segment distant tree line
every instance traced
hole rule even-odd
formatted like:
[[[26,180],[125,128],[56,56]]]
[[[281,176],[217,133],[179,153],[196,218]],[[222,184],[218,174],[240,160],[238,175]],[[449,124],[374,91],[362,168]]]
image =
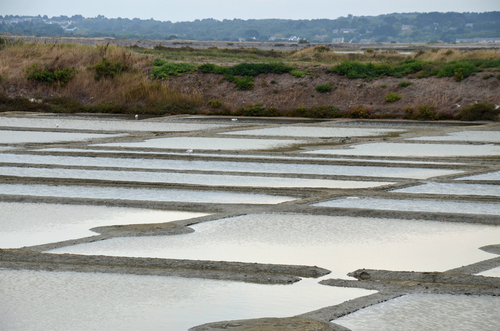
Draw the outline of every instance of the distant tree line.
[[[50,17],[40,15],[36,16],[1,15],[0,33],[8,33],[18,35],[101,37],[155,39],[181,39],[207,41],[211,40],[222,41],[272,41],[276,42],[306,39],[311,42],[323,42],[327,43],[343,38],[344,42],[428,42],[435,41],[454,42],[458,39],[477,38],[500,38],[500,11],[480,13],[457,13],[453,12],[443,13],[438,12],[424,13],[397,13],[375,16],[348,16],[334,19],[297,20],[275,19],[244,20],[238,19],[220,21],[210,18],[188,22],[177,22],[120,18],[109,19],[101,15],[93,18],[85,18],[81,15]]]

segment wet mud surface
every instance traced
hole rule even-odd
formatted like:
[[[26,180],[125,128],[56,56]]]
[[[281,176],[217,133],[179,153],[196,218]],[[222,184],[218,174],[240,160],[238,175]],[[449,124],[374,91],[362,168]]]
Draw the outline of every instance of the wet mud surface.
[[[500,227],[500,217],[495,215],[468,214],[457,210],[434,212],[353,208],[315,207],[315,203],[344,198],[424,199],[428,200],[500,204],[498,196],[480,192],[461,193],[456,195],[433,193],[406,193],[393,190],[431,183],[457,183],[460,178],[500,171],[500,152],[484,156],[456,156],[380,157],[305,154],[306,151],[351,149],[360,144],[379,143],[423,143],[406,139],[427,136],[432,137],[460,131],[499,132],[500,123],[466,123],[444,122],[440,125],[422,122],[401,122],[379,121],[380,128],[391,126],[404,132],[365,137],[274,137],[278,139],[296,139],[297,145],[263,150],[197,150],[195,145],[192,151],[167,148],[151,149],[137,149],[114,146],[100,146],[96,144],[140,142],[161,137],[188,137],[221,138],[220,134],[238,130],[275,128],[283,126],[366,127],[366,123],[344,120],[318,122],[265,119],[230,122],[227,127],[205,127],[191,131],[130,131],[121,129],[119,121],[102,117],[99,121],[114,121],[105,131],[93,130],[93,118],[77,118],[79,129],[67,129],[66,132],[94,133],[124,133],[125,135],[81,141],[42,143],[34,141],[15,144],[0,142],[0,159],[7,154],[46,156],[74,156],[119,158],[122,162],[128,159],[157,160],[177,160],[213,162],[223,159],[238,162],[285,164],[364,166],[376,166],[406,168],[456,170],[460,172],[423,179],[375,177],[305,173],[283,173],[251,172],[252,176],[285,178],[291,181],[296,179],[370,181],[388,181],[387,185],[369,188],[321,187],[314,188],[237,185],[214,185],[150,182],[76,178],[53,178],[30,175],[30,168],[56,169],[129,170],[132,178],[134,171],[155,173],[155,169],[117,167],[109,168],[99,164],[82,166],[74,165],[11,163],[0,163],[0,168],[11,167],[25,168],[28,174],[22,176],[0,175],[0,202],[27,202],[113,206],[212,213],[208,216],[165,223],[117,225],[91,228],[95,236],[14,249],[0,249],[0,269],[20,270],[70,271],[172,276],[215,279],[266,284],[292,284],[304,278],[324,277],[329,271],[319,266],[268,264],[214,261],[92,256],[43,253],[52,249],[120,237],[186,235],[194,231],[190,225],[243,215],[261,213],[297,213],[301,214],[427,220],[445,222],[462,222]],[[358,269],[348,275],[354,279],[322,279],[322,286],[353,287],[373,290],[377,293],[289,318],[272,318],[218,322],[195,326],[190,330],[201,331],[226,329],[233,330],[348,330],[335,324],[335,319],[363,308],[410,293],[467,294],[493,296],[500,296],[500,282],[498,278],[473,275],[500,266],[500,256],[443,272],[426,271]],[[289,201],[267,204],[179,201],[136,200],[129,198],[56,197],[48,195],[12,194],[2,187],[6,185],[46,185],[54,188],[73,185],[91,190],[96,187],[143,189],[211,191],[217,192],[255,194],[290,197]],[[140,121],[152,123],[165,122],[171,123],[192,122],[211,124],[215,118],[175,116],[168,118],[150,118]],[[28,129],[43,132],[60,132],[66,128],[36,127],[37,114],[2,114],[0,117],[33,119],[35,124]],[[498,142],[480,141],[476,138],[472,141],[446,141],[452,147],[490,145],[500,149]],[[223,171],[195,170],[187,168],[175,170],[176,173],[227,176],[235,173]],[[459,183],[492,185],[493,189],[500,190],[500,182],[493,180],[463,180]],[[500,238],[498,243],[485,243],[481,249],[491,254],[500,255]],[[0,130],[22,130],[22,127],[5,127],[0,120]],[[378,121],[366,121],[376,128]],[[427,141],[428,146],[443,142]],[[249,173],[237,173],[245,177]]]

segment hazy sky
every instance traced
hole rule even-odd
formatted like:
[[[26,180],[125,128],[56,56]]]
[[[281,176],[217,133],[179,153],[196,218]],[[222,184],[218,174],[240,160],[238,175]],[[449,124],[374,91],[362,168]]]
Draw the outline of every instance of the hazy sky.
[[[243,19],[281,18],[286,19],[313,19],[324,18],[333,19],[350,14],[357,16],[387,14],[397,12],[430,12],[434,11],[445,12],[453,11],[458,12],[471,12],[500,11],[500,0],[378,0],[256,0],[148,0],[0,0],[0,15],[48,15],[49,17],[63,15],[71,16],[77,14],[87,17],[94,17],[98,15],[103,15],[109,18],[130,18],[153,19],[163,21],[191,21],[196,19],[211,18],[222,20],[238,18]]]

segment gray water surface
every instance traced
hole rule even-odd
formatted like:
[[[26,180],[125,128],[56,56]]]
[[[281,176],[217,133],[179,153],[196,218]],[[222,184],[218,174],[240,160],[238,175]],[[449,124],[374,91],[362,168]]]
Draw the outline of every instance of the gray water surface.
[[[165,183],[170,183],[215,186],[252,187],[282,187],[339,188],[347,189],[376,187],[380,186],[393,184],[392,182],[370,181],[333,180],[319,179],[295,178],[250,176],[199,174],[187,173],[161,172],[98,170],[66,169],[46,168],[7,167],[0,167],[0,175],[8,176],[27,177],[57,178],[76,179],[87,179],[130,182]]]
[[[448,295],[426,294],[412,294],[396,298],[358,311],[335,320],[333,322],[355,331],[372,331],[376,330],[393,331],[452,330],[457,331],[495,331],[500,330],[500,297],[482,296]]]
[[[477,248],[497,242],[500,237],[500,227],[476,224],[436,222],[435,221],[363,218],[343,216],[327,216],[296,214],[251,214],[197,224],[191,226],[196,232],[183,235],[150,237],[116,238],[93,243],[64,247],[49,252],[95,255],[125,256],[234,261],[302,265],[316,265],[332,271],[327,277],[332,278],[347,278],[347,273],[363,268],[394,270],[443,271],[490,258],[494,256]]]
[[[459,202],[451,201],[427,200],[411,200],[389,199],[366,198],[348,197],[350,198],[339,199],[313,204],[313,206],[322,207],[355,208],[363,209],[384,210],[413,211],[431,212],[477,214],[500,215],[500,204],[490,203]]]
[[[0,194],[15,195],[44,196],[67,198],[82,198],[105,199],[151,201],[189,202],[206,203],[247,204],[275,204],[295,200],[295,198],[282,196],[259,194],[252,194],[206,191],[184,190],[150,189],[143,189],[112,187],[108,187],[64,186],[38,185],[0,184]]]
[[[355,166],[278,163],[215,161],[185,160],[157,159],[125,158],[97,157],[84,157],[62,156],[9,154],[3,153],[0,157],[0,163],[47,164],[54,165],[89,166],[131,168],[148,169],[181,170],[213,171],[224,172],[265,173],[308,174],[378,177],[424,179],[432,177],[461,173],[457,170],[393,167]]]
[[[467,195],[490,196],[500,196],[500,185],[480,184],[471,184],[449,183],[429,183],[420,185],[394,190],[390,192],[408,193],[425,194],[433,194],[456,195]]]
[[[317,284],[317,279],[304,280],[292,285],[264,285],[236,282],[189,278],[91,273],[29,271],[0,270],[0,331],[50,330],[55,331],[86,331],[90,330],[109,331],[135,331],[139,330],[158,331],[184,331],[196,325],[224,320],[256,318],[273,316],[286,317],[300,314],[326,306],[339,304],[343,301],[370,294],[375,292],[365,290],[327,287]]]

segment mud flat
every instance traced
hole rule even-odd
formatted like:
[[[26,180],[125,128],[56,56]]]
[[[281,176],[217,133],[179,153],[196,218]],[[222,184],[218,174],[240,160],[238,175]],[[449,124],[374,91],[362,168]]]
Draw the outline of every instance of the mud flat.
[[[405,300],[424,294],[439,306],[465,305],[462,295],[474,295],[474,304],[486,307],[491,303],[496,307],[500,293],[500,278],[495,276],[500,265],[498,199],[500,162],[499,123],[407,123],[399,121],[311,121],[291,122],[287,119],[256,119],[220,122],[210,118],[186,116],[142,119],[138,121],[112,118],[86,119],[43,117],[36,114],[1,114],[0,134],[9,135],[9,131],[26,132],[26,139],[5,141],[0,148],[0,204],[16,204],[20,212],[10,223],[20,225],[37,212],[34,203],[56,204],[72,211],[51,217],[39,216],[37,226],[62,234],[56,238],[46,234],[29,242],[15,241],[0,247],[0,289],[13,299],[22,294],[25,302],[39,302],[33,298],[50,298],[55,289],[48,286],[38,291],[37,279],[64,292],[74,279],[97,288],[111,298],[128,286],[113,288],[114,280],[145,285],[145,279],[174,294],[169,302],[131,299],[119,310],[99,309],[100,330],[114,330],[105,321],[128,315],[123,330],[133,330],[149,316],[152,330],[163,304],[175,330],[349,330],[339,317],[365,320],[350,314],[371,306],[382,313],[407,304]],[[52,316],[40,303],[27,307],[19,300],[0,298],[0,311],[6,313],[0,327],[8,331],[34,328],[40,316]],[[82,222],[77,235],[69,236],[70,213],[99,208],[135,208],[142,211],[137,221],[107,223],[98,219]],[[212,291],[224,296],[228,306],[214,307],[208,301],[179,313],[172,307],[183,305],[192,288],[209,297],[210,282],[217,282]],[[104,251],[75,254],[70,250],[120,243],[151,248],[147,256],[128,256]],[[374,250],[376,238],[384,239],[396,228],[402,236],[391,244],[393,254],[400,252],[404,241],[410,244],[409,255],[392,259],[388,254]],[[479,229],[471,247],[461,247],[471,256],[462,261],[463,252],[454,251],[446,263],[436,258],[450,247],[459,247],[465,234]],[[49,138],[53,133],[106,135],[85,140],[57,141]],[[424,222],[443,229],[441,234],[423,232],[419,240],[409,234]],[[178,219],[158,219],[150,214],[172,211],[202,214]],[[73,308],[75,321],[82,321],[87,310],[80,302],[68,300],[63,305]],[[184,257],[162,249],[173,242],[182,242],[190,256]],[[337,230],[352,235],[326,255]],[[375,253],[371,261],[348,256],[355,251]],[[70,322],[50,325],[50,329],[80,330]],[[479,318],[486,321],[499,316],[494,310],[485,309]],[[349,222],[349,231],[332,227],[332,219]],[[453,241],[436,247],[422,243],[433,238]],[[283,304],[281,291],[304,305]],[[10,230],[20,238],[28,234],[27,228],[13,226]],[[265,311],[268,302],[287,309]],[[419,321],[424,329],[433,327],[432,321]],[[404,320],[409,313],[403,309],[395,315]],[[375,135],[361,134],[368,124]],[[22,289],[15,286],[14,278],[24,280]],[[211,249],[217,245],[227,247],[226,252]],[[248,241],[257,232],[260,243]],[[458,236],[445,235],[452,227]],[[307,244],[314,244],[315,252],[308,251]],[[2,223],[0,231],[7,232],[7,223]],[[353,130],[337,130],[339,124]],[[446,137],[446,144],[434,137]],[[263,222],[251,220],[257,214]],[[27,310],[34,318],[24,318]],[[133,309],[141,314],[126,314]],[[360,233],[367,236],[355,241]],[[399,259],[403,264],[390,264]],[[233,290],[239,297],[229,295]]]

